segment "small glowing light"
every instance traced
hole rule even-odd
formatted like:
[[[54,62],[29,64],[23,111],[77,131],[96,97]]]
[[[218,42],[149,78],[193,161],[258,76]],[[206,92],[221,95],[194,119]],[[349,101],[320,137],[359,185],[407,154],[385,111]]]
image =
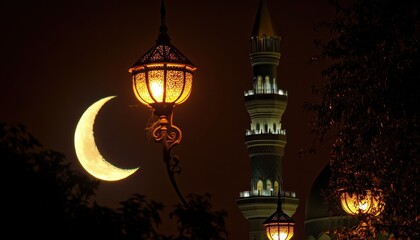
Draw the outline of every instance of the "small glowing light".
[[[161,103],[172,105],[178,105],[184,102],[189,96],[191,92],[193,79],[192,68],[188,66],[179,64],[167,64],[163,65],[154,64],[145,66],[139,71],[133,74],[133,90],[138,100],[142,103],[149,106],[152,104]]]
[[[266,225],[266,229],[267,237],[271,240],[288,240],[292,238],[294,234],[294,225],[287,223],[288,224],[276,223],[275,224],[271,224],[267,226]]]
[[[371,191],[366,191],[366,195],[350,194],[342,190],[341,196],[340,198],[342,207],[347,213],[352,215],[361,214],[371,214],[377,217],[381,213],[384,207],[384,204],[382,200],[382,195],[374,196]]]
[[[170,39],[166,32],[163,17],[160,32],[156,41],[156,45],[143,55],[129,70],[132,75],[133,90],[136,97],[139,101],[149,107],[153,108],[155,114],[161,116],[169,115],[172,111],[173,107],[182,103],[187,100],[192,90],[193,74],[196,68],[174,45],[170,43]]]
[[[150,88],[152,95],[155,99],[159,99],[159,100],[163,98],[163,85],[159,82],[153,81],[155,82],[151,82],[150,87]]]

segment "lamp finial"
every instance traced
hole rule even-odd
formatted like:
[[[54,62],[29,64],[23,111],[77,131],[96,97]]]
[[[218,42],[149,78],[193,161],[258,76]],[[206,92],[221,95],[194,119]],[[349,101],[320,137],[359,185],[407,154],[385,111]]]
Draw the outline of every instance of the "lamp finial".
[[[159,35],[157,41],[158,44],[169,44],[170,40],[168,33],[168,29],[166,25],[166,9],[165,0],[162,0],[161,7],[161,12],[160,10],[161,16],[161,25],[159,29]]]

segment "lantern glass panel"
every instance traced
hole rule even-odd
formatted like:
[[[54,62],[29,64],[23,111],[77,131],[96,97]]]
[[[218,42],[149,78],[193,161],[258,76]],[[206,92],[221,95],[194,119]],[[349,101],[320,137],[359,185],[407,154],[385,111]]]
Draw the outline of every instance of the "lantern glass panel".
[[[168,70],[167,72],[166,85],[166,93],[165,102],[175,102],[179,97],[182,93],[184,84],[183,78],[184,76],[184,72],[180,70]]]
[[[288,225],[290,224],[285,225],[277,224],[271,224],[267,226],[266,225],[266,229],[267,237],[271,240],[287,240],[291,239],[294,234],[294,229],[293,225]]]
[[[158,103],[163,102],[164,90],[165,92],[164,85],[164,70],[150,70],[148,73],[148,81],[150,93],[151,95]]]
[[[133,88],[135,95],[140,102],[147,105],[154,102],[149,93],[146,81],[145,73],[144,72],[140,72],[133,76]]]
[[[352,215],[361,214],[372,214],[376,216],[380,214],[383,209],[383,204],[381,200],[381,196],[376,196],[378,197],[373,196],[371,192],[367,191],[366,195],[364,196],[356,194],[351,195],[344,191],[341,195],[341,203],[342,207],[347,213]]]
[[[180,104],[187,100],[191,92],[192,88],[192,83],[193,77],[192,73],[188,72],[186,72],[185,75],[185,82],[184,91],[183,91],[181,96],[176,102],[176,104]]]

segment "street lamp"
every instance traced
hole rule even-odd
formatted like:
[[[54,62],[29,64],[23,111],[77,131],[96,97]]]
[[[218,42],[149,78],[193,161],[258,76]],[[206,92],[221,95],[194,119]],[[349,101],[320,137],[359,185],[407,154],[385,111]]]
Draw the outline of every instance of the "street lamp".
[[[278,192],[278,197],[277,208],[276,212],[271,215],[268,219],[263,222],[263,224],[266,229],[266,233],[269,240],[288,240],[292,238],[294,234],[294,229],[295,221],[285,213],[282,210],[281,203],[281,199],[280,188]]]
[[[367,190],[364,195],[353,193],[355,194],[350,194],[342,188],[339,192],[340,192],[340,200],[342,208],[350,215],[365,214],[369,214],[374,216],[378,216],[382,211],[384,207],[384,204],[382,200],[382,196],[380,193],[375,197],[370,190]]]
[[[180,173],[179,159],[176,157],[172,158],[170,152],[173,146],[180,143],[182,137],[182,133],[180,129],[172,124],[173,108],[187,100],[191,92],[193,77],[193,72],[197,69],[170,41],[165,21],[166,9],[164,0],[162,0],[161,9],[161,25],[159,29],[159,34],[155,45],[138,60],[129,70],[132,75],[133,90],[136,97],[139,101],[153,110],[153,114],[157,116],[158,120],[152,127],[152,135],[155,141],[163,144],[163,155],[169,177],[174,188],[183,203],[187,205],[178,188],[175,180],[174,175]]]

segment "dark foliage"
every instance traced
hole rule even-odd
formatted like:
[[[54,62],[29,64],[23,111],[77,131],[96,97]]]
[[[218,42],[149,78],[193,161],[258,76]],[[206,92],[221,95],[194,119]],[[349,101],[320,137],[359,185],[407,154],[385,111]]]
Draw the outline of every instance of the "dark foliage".
[[[330,163],[332,174],[329,188],[327,192],[327,200],[331,203],[338,203],[338,189],[345,189],[351,193],[364,194],[366,190],[372,190],[378,197],[381,191],[385,206],[384,212],[377,217],[359,215],[361,220],[370,221],[375,233],[384,233],[398,239],[419,239],[420,229],[418,207],[419,153],[419,115],[420,94],[419,90],[420,74],[420,1],[414,0],[335,0],[330,2],[336,10],[336,16],[329,26],[333,37],[327,43],[318,43],[321,50],[320,59],[327,60],[331,63],[323,72],[325,83],[314,91],[320,94],[320,102],[307,104],[306,109],[315,113],[313,128],[316,138],[322,141],[326,135],[333,134],[335,141],[332,149]]]
[[[158,227],[161,222],[160,215],[164,206],[139,194],[134,194],[127,200],[120,202],[120,208],[114,209],[101,206],[94,201],[95,194],[100,182],[92,179],[71,169],[71,164],[65,161],[65,157],[59,152],[44,149],[37,139],[27,132],[23,125],[11,126],[0,122],[0,158],[2,162],[2,169],[1,182],[3,191],[2,196],[2,223],[3,235],[8,236],[12,239],[21,239],[29,237],[37,239],[98,239],[129,240],[133,239],[174,240],[174,237],[158,233]],[[186,236],[178,239],[193,239],[197,240],[224,239],[226,232],[224,218],[226,214],[222,211],[212,212],[209,196],[192,195],[188,198],[192,208],[187,210],[181,205],[177,206],[171,216],[177,219],[180,231],[179,236]]]
[[[44,150],[38,141],[26,131],[24,125],[10,126],[0,123],[0,154],[3,168],[1,180],[3,192],[3,201],[5,229],[8,235],[18,239],[27,236],[34,236],[50,238],[66,233],[70,234],[79,230],[75,220],[80,213],[89,214],[87,205],[99,183],[95,181],[90,180],[85,176],[70,170],[70,164],[66,163],[62,154],[51,150]]]
[[[228,214],[224,211],[217,211],[213,212],[211,211],[212,207],[210,200],[211,196],[207,194],[203,196],[195,194],[190,194],[187,197],[188,208],[184,205],[179,204],[176,208],[170,215],[172,218],[176,218],[178,223],[179,236],[174,239],[177,240],[226,240],[228,234],[225,225],[224,219]]]

